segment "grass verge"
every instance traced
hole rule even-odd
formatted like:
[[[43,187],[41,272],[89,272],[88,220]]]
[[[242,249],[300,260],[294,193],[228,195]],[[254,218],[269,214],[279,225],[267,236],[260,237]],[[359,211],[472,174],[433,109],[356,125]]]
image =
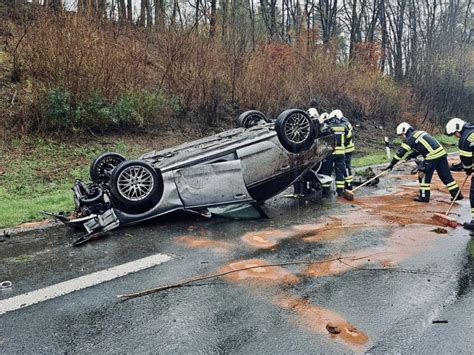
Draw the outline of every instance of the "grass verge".
[[[146,149],[139,144],[129,143],[119,139],[114,142],[79,144],[36,138],[27,137],[13,140],[0,149],[0,229],[26,222],[45,219],[38,211],[44,210],[54,212],[64,211],[69,213],[74,208],[71,188],[76,178],[89,180],[89,164],[99,154],[106,151],[116,151],[129,158],[136,158]]]

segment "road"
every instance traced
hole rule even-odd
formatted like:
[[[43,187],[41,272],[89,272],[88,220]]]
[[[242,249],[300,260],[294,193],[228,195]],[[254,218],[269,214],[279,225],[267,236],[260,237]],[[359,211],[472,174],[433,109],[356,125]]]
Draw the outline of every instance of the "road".
[[[437,179],[433,187],[433,202],[428,205],[411,202],[417,190],[415,179],[406,168],[395,172],[377,187],[364,188],[352,203],[335,197],[321,201],[318,197],[301,200],[288,199],[280,196],[268,201],[264,208],[271,218],[266,220],[203,219],[181,214],[164,217],[147,224],[115,231],[104,238],[78,248],[68,246],[78,236],[60,226],[16,234],[0,244],[0,281],[11,280],[13,288],[0,290],[0,352],[5,353],[256,353],[293,354],[331,352],[363,352],[382,353],[405,352],[470,353],[474,347],[473,240],[463,228],[438,230],[430,215],[447,209],[449,196]],[[190,278],[219,273],[227,274],[127,300],[118,300],[117,295],[180,282]],[[468,199],[456,204],[454,216],[463,221],[469,218]],[[462,173],[455,178],[462,181]]]

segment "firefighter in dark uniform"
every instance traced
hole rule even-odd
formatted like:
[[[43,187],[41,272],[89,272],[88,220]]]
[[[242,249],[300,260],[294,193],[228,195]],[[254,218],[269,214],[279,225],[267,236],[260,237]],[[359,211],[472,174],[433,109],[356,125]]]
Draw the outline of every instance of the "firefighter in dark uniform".
[[[471,221],[463,224],[465,228],[473,230],[474,228],[474,176],[472,175],[473,163],[474,141],[474,125],[471,124],[458,118],[453,118],[446,124],[446,133],[448,136],[455,135],[459,140],[458,146],[463,169],[467,175],[471,175],[471,183],[469,199],[470,199],[471,215]]]
[[[342,111],[337,109],[331,112],[329,116],[330,118],[335,117],[340,120],[344,124],[345,124],[348,130],[345,139],[345,166],[346,170],[345,185],[345,189],[352,190],[353,179],[352,168],[352,155],[355,150],[354,139],[353,126],[345,116],[344,118]]]
[[[413,200],[419,202],[429,202],[430,198],[430,184],[435,169],[442,182],[445,184],[454,199],[459,189],[458,185],[451,175],[447,158],[447,153],[437,140],[426,132],[421,130],[416,130],[407,123],[403,122],[397,126],[396,132],[404,141],[389,165],[385,170],[391,170],[405,155],[407,161],[421,155],[425,158],[419,175],[420,191],[419,195]],[[459,200],[463,198],[462,194],[459,194],[457,199]]]
[[[345,160],[345,151],[346,147],[345,140],[348,133],[348,128],[341,120],[336,117],[325,116],[320,121],[324,123],[324,128],[334,134],[334,151],[323,163],[321,169],[321,173],[325,175],[331,176],[333,171],[335,170],[336,180],[336,191],[338,196],[342,196],[345,186],[346,171]],[[330,191],[330,185],[323,185],[323,194],[327,195]]]

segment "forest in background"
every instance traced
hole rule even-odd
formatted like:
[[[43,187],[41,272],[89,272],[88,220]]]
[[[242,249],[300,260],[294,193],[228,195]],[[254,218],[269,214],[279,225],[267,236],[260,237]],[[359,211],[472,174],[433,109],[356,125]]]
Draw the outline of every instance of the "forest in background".
[[[3,48],[0,53],[2,122],[5,132],[76,133],[99,133],[169,127],[178,122],[202,128],[234,125],[236,116],[245,109],[257,109],[273,117],[288,107],[307,108],[313,100],[321,112],[339,108],[352,120],[390,126],[404,119],[425,126],[438,126],[450,117],[472,118],[474,95],[473,0],[209,0],[80,0],[76,3],[66,3],[62,0],[6,0],[1,8],[0,34]]]

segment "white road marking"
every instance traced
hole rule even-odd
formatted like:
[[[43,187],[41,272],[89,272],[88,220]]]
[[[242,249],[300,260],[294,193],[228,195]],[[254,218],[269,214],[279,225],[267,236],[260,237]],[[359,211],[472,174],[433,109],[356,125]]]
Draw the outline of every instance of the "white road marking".
[[[117,266],[100,271],[63,282],[30,292],[2,300],[0,300],[0,315],[22,308],[71,293],[83,289],[103,283],[126,275],[132,273],[156,266],[172,259],[169,255],[157,254],[152,256],[144,258]]]

